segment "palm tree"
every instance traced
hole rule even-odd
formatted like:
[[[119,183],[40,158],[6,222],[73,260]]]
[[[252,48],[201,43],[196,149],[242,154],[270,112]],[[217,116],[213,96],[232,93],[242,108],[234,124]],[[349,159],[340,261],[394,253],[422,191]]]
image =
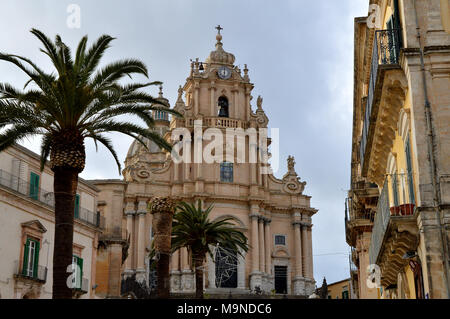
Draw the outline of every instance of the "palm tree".
[[[242,232],[237,229],[229,222],[232,218],[227,218],[214,222],[210,221],[209,215],[214,206],[211,205],[203,211],[200,199],[196,205],[183,202],[180,203],[174,216],[172,231],[172,252],[173,252],[185,246],[191,254],[193,263],[195,268],[196,292],[196,298],[203,299],[203,272],[202,268],[207,254],[214,258],[212,248],[218,244],[225,249],[236,252],[241,255],[248,250],[247,238]]]
[[[78,175],[85,168],[85,138],[92,138],[95,144],[101,143],[110,151],[121,171],[119,160],[111,141],[104,133],[117,132],[129,135],[145,145],[144,139],[152,140],[159,146],[167,150],[172,146],[157,134],[135,123],[118,120],[117,116],[130,114],[139,117],[150,127],[154,124],[151,114],[151,110],[161,110],[155,104],[165,104],[139,89],[161,82],[119,84],[120,79],[133,74],[141,74],[148,78],[148,72],[144,63],[135,59],[123,59],[99,68],[99,63],[104,53],[114,38],[108,35],[100,36],[91,47],[87,49],[87,36],[83,37],[79,43],[74,58],[69,48],[57,34],[54,42],[36,28],[30,31],[39,39],[44,47],[41,51],[49,57],[55,70],[51,73],[47,73],[27,58],[10,54],[0,53],[0,59],[12,63],[24,72],[29,78],[22,91],[6,83],[0,83],[0,129],[4,129],[0,136],[0,151],[27,137],[37,135],[42,136],[41,153],[41,171],[50,154],[50,166],[54,174],[55,216],[55,235],[53,265],[53,298],[72,298],[72,290],[66,285],[67,268],[72,262],[73,227],[74,217],[74,200],[78,182]],[[34,88],[26,89],[30,83]]]

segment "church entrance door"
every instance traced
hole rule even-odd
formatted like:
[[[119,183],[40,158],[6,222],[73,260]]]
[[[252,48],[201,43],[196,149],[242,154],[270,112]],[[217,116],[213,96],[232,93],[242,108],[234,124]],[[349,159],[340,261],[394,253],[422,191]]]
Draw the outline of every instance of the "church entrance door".
[[[215,258],[215,266],[216,288],[237,288],[237,252],[231,252],[221,249],[217,250]]]
[[[287,294],[287,266],[276,266],[274,267],[275,277],[275,290],[277,294]]]

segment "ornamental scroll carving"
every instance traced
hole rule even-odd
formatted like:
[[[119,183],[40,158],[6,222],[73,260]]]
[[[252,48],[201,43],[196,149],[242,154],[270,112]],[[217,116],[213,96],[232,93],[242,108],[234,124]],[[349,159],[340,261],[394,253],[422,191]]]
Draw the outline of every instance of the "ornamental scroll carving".
[[[152,177],[151,169],[149,164],[140,162],[136,164],[129,167],[130,176],[134,182],[135,181],[140,182],[151,181],[155,178]]]
[[[287,160],[287,162],[288,172],[284,175],[282,180],[283,182],[283,191],[290,194],[301,194],[305,188],[306,182],[301,182],[300,179],[295,171],[295,160],[293,156],[289,156]]]

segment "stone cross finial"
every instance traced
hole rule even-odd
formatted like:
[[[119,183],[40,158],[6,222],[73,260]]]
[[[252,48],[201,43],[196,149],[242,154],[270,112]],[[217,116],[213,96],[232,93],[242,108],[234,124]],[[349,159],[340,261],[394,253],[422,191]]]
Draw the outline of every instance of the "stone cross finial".
[[[220,31],[224,29],[219,25],[216,27],[214,28],[218,30],[218,34],[220,34]]]

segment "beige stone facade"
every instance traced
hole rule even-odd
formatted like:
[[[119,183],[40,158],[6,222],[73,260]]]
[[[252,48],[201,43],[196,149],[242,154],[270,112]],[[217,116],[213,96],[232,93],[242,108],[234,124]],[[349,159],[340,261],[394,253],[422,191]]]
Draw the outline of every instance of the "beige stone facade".
[[[353,248],[352,257],[357,268],[352,270],[352,277],[360,298],[449,298],[450,178],[450,33],[448,29],[449,5],[448,0],[371,0],[369,17],[355,18],[354,79],[354,110],[352,146],[351,181],[346,216],[347,241]]]
[[[0,298],[52,298],[52,273],[54,238],[54,216],[53,173],[47,165],[40,173],[40,163],[38,155],[21,146],[15,145],[0,153]],[[101,232],[101,221],[97,213],[97,202],[98,188],[80,179],[77,192],[78,202],[75,213],[73,254],[80,264],[79,286],[73,290],[75,298],[94,298],[95,293],[97,245],[98,237]]]
[[[136,141],[131,144],[125,163],[124,180],[102,180],[92,181],[100,190],[99,209],[106,220],[106,230],[102,237],[106,247],[96,266],[99,272],[100,259],[105,262],[101,267],[110,269],[109,276],[101,283],[103,296],[116,297],[121,294],[119,287],[121,280],[135,275],[137,280],[147,287],[150,281],[148,256],[151,248],[152,232],[152,216],[147,211],[147,204],[153,197],[169,195],[176,199],[190,202],[201,200],[203,206],[214,205],[211,216],[214,220],[229,217],[233,219],[235,226],[243,231],[249,239],[250,249],[244,256],[237,258],[231,281],[225,284],[220,280],[215,261],[208,257],[205,267],[205,288],[207,293],[214,293],[222,290],[245,293],[258,287],[267,294],[276,289],[278,293],[301,295],[310,295],[314,290],[312,247],[312,216],[318,211],[310,207],[310,197],[303,193],[306,183],[301,181],[294,168],[295,162],[291,156],[288,160],[288,171],[281,180],[263,171],[265,165],[260,162],[249,163],[249,151],[245,155],[244,161],[240,162],[236,146],[224,140],[222,149],[235,152],[230,161],[209,163],[195,161],[196,154],[201,154],[209,146],[204,138],[202,149],[195,149],[195,131],[202,133],[211,128],[223,133],[228,129],[254,129],[267,128],[268,120],[262,108],[262,98],[257,98],[257,107],[255,111],[251,107],[253,85],[250,81],[247,66],[242,70],[234,64],[235,56],[223,50],[222,36],[218,33],[216,46],[205,62],[193,61],[186,83],[181,87],[174,109],[183,114],[183,118],[169,117],[164,111],[155,112],[156,126],[154,130],[169,140],[176,128],[187,128],[188,134],[182,138],[192,140],[190,162],[176,163],[170,154],[163,151],[152,143],[148,143],[149,151]],[[173,293],[192,293],[195,288],[192,263],[186,249],[174,253],[171,257],[171,289]],[[258,147],[246,136],[244,145],[246,150]],[[122,265],[122,250],[127,251]],[[200,120],[201,126],[194,125]],[[165,99],[160,91],[160,99]]]

